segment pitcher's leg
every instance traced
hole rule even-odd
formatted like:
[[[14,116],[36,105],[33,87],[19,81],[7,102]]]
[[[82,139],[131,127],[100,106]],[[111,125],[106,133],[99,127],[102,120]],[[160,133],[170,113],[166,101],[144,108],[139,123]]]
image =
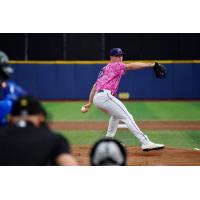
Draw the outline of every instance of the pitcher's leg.
[[[133,115],[128,114],[127,117],[126,117],[120,120],[122,121],[126,124],[131,133],[139,140],[141,144],[145,144],[149,142],[149,140],[147,136],[141,131],[135,122],[132,116]]]
[[[109,120],[109,123],[107,132],[106,137],[111,137],[112,139],[115,135],[118,127],[119,121],[120,120],[114,117],[112,115]]]
[[[149,140],[147,136],[142,132],[136,124],[132,116],[128,111],[123,103],[113,96],[109,94],[108,95],[109,101],[107,101],[104,105],[104,106],[108,111],[109,109],[109,114],[122,121],[126,124],[131,133],[139,140],[141,144],[145,144],[149,142]]]
[[[94,103],[96,102],[96,106],[103,110],[104,110],[111,116],[112,116],[117,119],[122,121],[126,124],[128,128],[135,137],[141,142],[143,151],[157,150],[165,147],[165,145],[161,144],[156,144],[150,141],[146,135],[141,131],[135,122],[132,116],[128,111],[124,105],[123,103],[113,96],[111,94],[107,93],[108,94],[103,94],[102,97],[98,96],[96,96],[96,100]],[[116,133],[114,128],[110,127],[113,132],[112,131],[109,133],[113,134]],[[110,124],[114,127],[114,125]]]

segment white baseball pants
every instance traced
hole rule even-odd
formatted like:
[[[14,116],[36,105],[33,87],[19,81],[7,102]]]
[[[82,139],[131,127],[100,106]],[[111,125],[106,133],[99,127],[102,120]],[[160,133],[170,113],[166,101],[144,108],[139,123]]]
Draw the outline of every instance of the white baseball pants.
[[[107,132],[106,137],[114,137],[116,133],[118,127],[119,121],[121,121],[125,123],[132,134],[139,140],[141,144],[145,144],[149,142],[149,140],[147,136],[141,131],[135,122],[132,115],[130,114],[123,103],[115,97],[113,96],[109,90],[103,90],[103,92],[96,93],[93,100],[94,105],[98,108],[104,111],[111,116],[110,118]]]

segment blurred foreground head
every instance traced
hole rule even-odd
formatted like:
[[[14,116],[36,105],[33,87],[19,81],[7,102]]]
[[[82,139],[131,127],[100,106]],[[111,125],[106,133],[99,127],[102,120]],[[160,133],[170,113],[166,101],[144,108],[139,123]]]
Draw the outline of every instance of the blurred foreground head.
[[[14,71],[12,67],[10,67],[9,63],[9,59],[7,55],[4,52],[0,51],[0,83],[9,79],[13,73]]]
[[[90,162],[92,166],[125,166],[126,164],[126,155],[127,157],[126,151],[123,145],[118,141],[114,139],[109,138],[105,138],[96,142],[92,148],[90,155]]]
[[[30,95],[26,95],[28,96],[23,96],[21,97],[14,103],[13,108],[11,112],[11,123],[19,123],[19,125],[24,123],[28,121],[33,123],[34,125],[38,127],[45,124],[46,116],[47,114],[45,110],[38,99]]]

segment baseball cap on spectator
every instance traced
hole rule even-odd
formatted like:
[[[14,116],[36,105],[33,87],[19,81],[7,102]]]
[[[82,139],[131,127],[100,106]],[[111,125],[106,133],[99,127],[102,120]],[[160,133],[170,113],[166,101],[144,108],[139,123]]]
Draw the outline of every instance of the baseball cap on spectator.
[[[28,96],[23,96],[18,99],[14,104],[11,113],[12,116],[17,116],[32,115],[43,114],[45,117],[47,113],[37,98],[30,96],[32,95],[26,95]]]
[[[90,155],[90,162],[92,166],[122,166],[126,165],[126,151],[123,145],[118,141],[114,139],[109,138],[105,138],[96,142],[92,148]]]
[[[121,48],[114,48],[110,50],[110,56],[115,56],[124,55],[124,54]]]

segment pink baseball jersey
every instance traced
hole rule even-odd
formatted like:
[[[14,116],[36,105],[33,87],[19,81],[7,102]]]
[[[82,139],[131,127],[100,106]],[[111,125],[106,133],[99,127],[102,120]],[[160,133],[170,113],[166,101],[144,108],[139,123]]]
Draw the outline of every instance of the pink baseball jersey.
[[[125,65],[124,63],[120,62],[113,62],[115,63],[110,63],[104,67],[103,67],[98,76],[96,83],[96,91],[98,91],[104,89],[110,90],[114,96],[116,96],[119,85],[122,75],[124,75],[126,70]]]

